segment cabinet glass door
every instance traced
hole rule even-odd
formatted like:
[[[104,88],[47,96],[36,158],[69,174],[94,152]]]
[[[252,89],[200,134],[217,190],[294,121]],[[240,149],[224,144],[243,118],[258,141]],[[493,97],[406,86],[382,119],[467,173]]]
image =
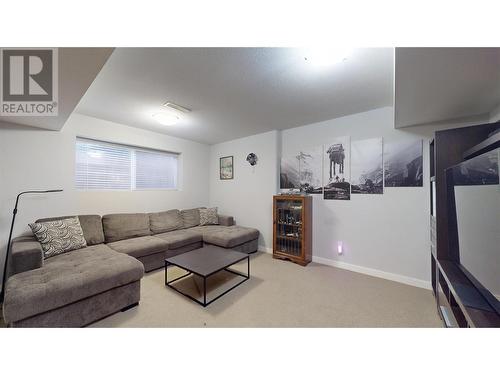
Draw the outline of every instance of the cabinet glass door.
[[[277,251],[289,255],[298,257],[302,256],[302,237],[303,233],[302,212],[302,200],[276,200],[276,243]]]

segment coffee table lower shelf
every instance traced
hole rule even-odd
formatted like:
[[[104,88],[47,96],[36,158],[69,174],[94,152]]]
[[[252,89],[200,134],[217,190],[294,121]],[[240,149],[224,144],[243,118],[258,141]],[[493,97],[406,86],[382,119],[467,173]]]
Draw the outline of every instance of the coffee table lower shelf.
[[[248,256],[245,258],[237,261],[213,272],[207,275],[203,275],[195,272],[187,268],[168,261],[168,259],[165,260],[165,285],[195,302],[205,307],[209,305],[249,279],[250,277],[250,257]],[[214,298],[208,301],[207,300],[207,279],[211,276],[223,270],[244,278],[242,280]],[[172,284],[193,274],[203,278],[203,301],[198,300],[198,299],[182,291]],[[168,265],[173,265],[184,270],[188,273],[176,278],[172,280],[168,280]],[[247,275],[228,268],[246,259],[247,261]]]

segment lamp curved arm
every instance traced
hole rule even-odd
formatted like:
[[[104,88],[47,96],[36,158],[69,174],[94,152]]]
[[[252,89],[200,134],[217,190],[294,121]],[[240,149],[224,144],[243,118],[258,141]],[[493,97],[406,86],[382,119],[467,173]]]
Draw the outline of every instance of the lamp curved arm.
[[[20,197],[25,194],[41,194],[46,193],[61,192],[64,190],[62,189],[54,189],[50,190],[36,190],[24,191],[18,194],[16,198],[16,201],[14,211],[16,211],[17,213],[17,208],[19,200]]]

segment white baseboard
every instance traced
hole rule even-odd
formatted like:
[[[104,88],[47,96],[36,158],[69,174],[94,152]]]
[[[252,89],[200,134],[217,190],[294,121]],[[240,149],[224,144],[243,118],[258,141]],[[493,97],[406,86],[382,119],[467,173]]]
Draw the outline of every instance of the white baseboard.
[[[262,246],[259,245],[258,247],[258,251],[259,251],[271,254],[273,253],[273,249],[271,248],[269,248]]]
[[[313,262],[331,266],[376,277],[398,282],[409,285],[431,290],[431,286],[430,282],[423,280],[388,272],[366,267],[356,265],[344,262],[313,256]]]
[[[409,285],[426,289],[431,290],[431,286],[430,282],[423,280],[388,272],[366,267],[356,265],[348,263],[325,258],[313,256],[313,262],[338,268],[385,279]],[[272,249],[261,246],[259,246],[259,251],[272,254]]]

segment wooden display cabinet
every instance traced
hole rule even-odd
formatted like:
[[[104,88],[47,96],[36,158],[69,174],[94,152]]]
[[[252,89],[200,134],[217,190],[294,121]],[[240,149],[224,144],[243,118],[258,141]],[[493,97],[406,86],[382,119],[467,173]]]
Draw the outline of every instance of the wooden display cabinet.
[[[275,195],[273,198],[273,258],[289,260],[298,264],[304,266],[311,262],[312,258],[312,197],[299,195]]]

